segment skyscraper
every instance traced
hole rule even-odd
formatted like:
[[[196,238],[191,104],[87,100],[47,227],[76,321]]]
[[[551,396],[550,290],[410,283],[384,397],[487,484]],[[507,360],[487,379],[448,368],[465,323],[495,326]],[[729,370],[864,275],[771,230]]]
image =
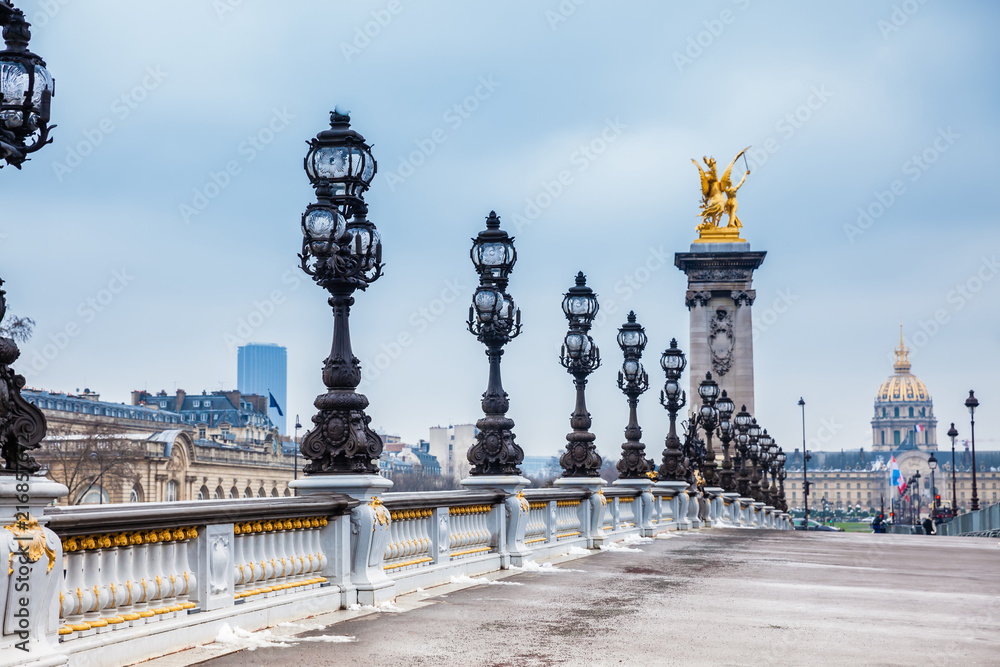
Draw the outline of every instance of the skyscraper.
[[[286,426],[287,394],[287,351],[285,347],[270,343],[250,343],[238,348],[238,390],[244,394],[256,394],[267,398],[270,394],[277,404],[277,408],[269,401],[268,415],[282,434],[287,434]]]

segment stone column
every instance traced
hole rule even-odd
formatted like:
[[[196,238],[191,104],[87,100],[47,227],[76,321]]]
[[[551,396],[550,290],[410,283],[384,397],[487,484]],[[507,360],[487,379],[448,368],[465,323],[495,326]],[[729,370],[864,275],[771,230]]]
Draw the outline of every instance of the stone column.
[[[697,386],[709,371],[737,405],[746,405],[748,411],[754,414],[754,388],[751,308],[755,298],[752,282],[753,271],[762,264],[767,253],[751,251],[747,242],[717,243],[699,243],[695,242],[688,253],[675,253],[675,265],[688,276],[688,288],[685,301],[690,313],[689,369],[690,395],[697,396]]]

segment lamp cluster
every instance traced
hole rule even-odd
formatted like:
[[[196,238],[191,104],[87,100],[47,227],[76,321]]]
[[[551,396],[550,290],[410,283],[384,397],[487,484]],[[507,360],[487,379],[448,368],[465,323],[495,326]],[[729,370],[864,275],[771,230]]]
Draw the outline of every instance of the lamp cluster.
[[[14,8],[5,0],[0,0],[0,25],[6,48],[0,52],[0,168],[5,163],[20,169],[27,156],[51,142],[48,135],[53,126],[49,125],[51,100],[55,91],[55,83],[42,58],[30,52],[27,47],[31,36],[29,26],[21,10]]]
[[[569,329],[564,339],[560,355],[560,362],[573,378],[576,389],[576,407],[571,416],[572,432],[567,435],[567,447],[559,462],[566,477],[599,477],[602,460],[594,445],[595,435],[589,432],[592,421],[585,402],[585,389],[588,376],[601,365],[599,348],[588,333],[599,310],[599,304],[595,293],[586,284],[586,276],[579,271],[574,284],[563,297],[562,310],[569,323]]]

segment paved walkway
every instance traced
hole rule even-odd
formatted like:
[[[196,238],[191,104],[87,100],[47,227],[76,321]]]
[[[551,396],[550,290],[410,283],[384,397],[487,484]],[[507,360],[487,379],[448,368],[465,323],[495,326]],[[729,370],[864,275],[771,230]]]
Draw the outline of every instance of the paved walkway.
[[[836,533],[768,532],[733,529],[680,534],[634,546],[634,551],[601,553],[558,563],[559,572],[524,572],[501,578],[497,585],[447,586],[400,597],[395,604],[403,613],[367,613],[321,629],[319,624],[345,618],[352,612],[337,612],[275,633],[315,629],[281,641],[287,646],[245,650],[206,661],[213,667],[256,665],[383,665],[397,667],[451,665],[505,667],[564,665],[920,665],[1000,665],[1000,544],[994,539]],[[226,650],[215,644],[171,657],[190,663]],[[346,635],[355,638],[347,643],[330,643]]]

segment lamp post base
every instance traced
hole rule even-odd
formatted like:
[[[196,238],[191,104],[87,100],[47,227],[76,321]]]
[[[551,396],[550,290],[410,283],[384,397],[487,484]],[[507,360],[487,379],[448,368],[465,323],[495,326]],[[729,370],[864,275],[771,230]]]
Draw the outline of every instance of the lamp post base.
[[[606,544],[607,540],[604,535],[603,526],[604,513],[606,510],[607,500],[601,491],[602,487],[607,486],[607,481],[599,477],[562,477],[552,482],[556,488],[584,488],[590,493],[589,497],[581,503],[579,517],[581,526],[586,537],[588,549],[598,549]]]
[[[498,542],[498,549],[501,559],[501,569],[508,569],[512,566],[521,568],[524,563],[531,560],[531,555],[524,545],[524,541],[529,511],[529,504],[522,491],[531,481],[519,475],[482,475],[469,477],[460,481],[461,485],[471,490],[495,490],[504,493],[503,508],[493,507],[490,520],[501,538]]]
[[[349,521],[331,521],[321,533],[320,540],[326,554],[337,554],[330,558],[331,567],[339,568],[329,578],[351,584],[355,590],[358,604],[373,606],[395,598],[395,583],[386,575],[382,565],[389,538],[390,513],[377,496],[393,486],[393,482],[379,475],[318,474],[293,481],[288,485],[302,496],[324,493],[336,493],[345,495],[362,503],[352,510]]]

